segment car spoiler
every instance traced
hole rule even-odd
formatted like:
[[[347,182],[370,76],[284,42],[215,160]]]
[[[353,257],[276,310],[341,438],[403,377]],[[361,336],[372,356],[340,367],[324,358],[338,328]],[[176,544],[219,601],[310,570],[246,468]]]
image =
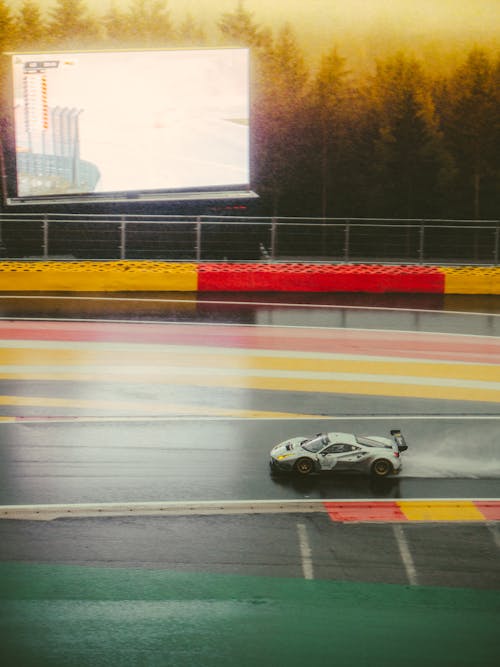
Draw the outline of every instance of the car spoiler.
[[[408,447],[408,446],[402,433],[399,429],[394,429],[390,431],[391,436],[393,437],[396,444],[399,452],[407,451]]]

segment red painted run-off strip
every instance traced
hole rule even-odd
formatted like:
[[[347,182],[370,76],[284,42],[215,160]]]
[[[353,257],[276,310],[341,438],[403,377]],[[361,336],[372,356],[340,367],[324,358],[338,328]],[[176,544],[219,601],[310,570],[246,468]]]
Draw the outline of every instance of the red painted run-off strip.
[[[392,521],[406,521],[407,519],[399,507],[395,502],[385,502],[373,503],[366,501],[364,502],[353,502],[345,503],[325,502],[324,505],[331,519],[337,522],[343,522]]]
[[[208,263],[198,265],[198,291],[268,291],[303,292],[367,292],[380,293],[387,292],[444,293],[445,285],[445,275],[439,268],[420,266],[347,265],[268,264],[243,264]]]
[[[419,520],[434,521],[500,521],[500,500],[478,500],[448,501],[431,500],[427,501],[373,501],[325,502],[324,506],[331,519],[336,522],[402,522]],[[410,508],[420,504],[427,511],[405,513]],[[442,504],[447,505],[453,505],[452,512],[442,512]],[[475,511],[471,513],[471,506]]]
[[[207,346],[244,349],[289,350],[300,352],[319,352],[336,354],[373,355],[482,363],[500,363],[500,340],[492,337],[438,334],[422,332],[409,332],[341,329],[277,327],[238,325],[192,325],[173,323],[68,322],[41,321],[0,321],[0,339],[66,341],[83,341],[105,343],[142,343],[168,345],[184,345]]]
[[[476,507],[484,516],[486,520],[491,521],[500,521],[500,501],[475,501],[474,503]]]

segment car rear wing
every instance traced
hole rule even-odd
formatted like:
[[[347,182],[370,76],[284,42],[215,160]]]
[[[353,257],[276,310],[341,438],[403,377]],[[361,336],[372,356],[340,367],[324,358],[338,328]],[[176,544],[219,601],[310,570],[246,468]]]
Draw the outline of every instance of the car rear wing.
[[[408,446],[402,433],[399,429],[394,429],[390,431],[390,433],[394,440],[399,452],[407,451]]]

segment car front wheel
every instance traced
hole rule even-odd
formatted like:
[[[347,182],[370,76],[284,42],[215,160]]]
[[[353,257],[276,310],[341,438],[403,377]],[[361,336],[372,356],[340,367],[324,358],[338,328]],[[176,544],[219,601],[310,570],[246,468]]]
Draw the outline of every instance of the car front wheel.
[[[294,468],[295,472],[301,475],[307,475],[311,473],[314,469],[314,465],[312,460],[308,458],[300,458],[295,464]]]
[[[378,477],[385,477],[393,472],[393,468],[391,464],[388,460],[384,459],[377,459],[372,465],[371,472],[373,476]]]

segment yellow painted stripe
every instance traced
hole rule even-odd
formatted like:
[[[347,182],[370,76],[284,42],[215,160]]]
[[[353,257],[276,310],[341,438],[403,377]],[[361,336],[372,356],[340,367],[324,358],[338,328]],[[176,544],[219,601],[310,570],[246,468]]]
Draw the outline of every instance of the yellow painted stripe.
[[[102,411],[120,410],[127,411],[128,417],[132,414],[139,415],[183,415],[216,416],[262,418],[298,418],[317,419],[322,417],[305,413],[296,413],[273,411],[247,410],[246,409],[210,406],[172,404],[168,403],[158,403],[134,401],[111,401],[76,399],[69,399],[61,397],[17,396],[2,395],[0,399],[0,405],[9,406],[87,409]],[[0,421],[13,421],[16,417],[0,417]]]
[[[112,261],[106,262],[8,262],[0,263],[0,290],[5,291],[39,290],[46,291],[82,291],[86,292],[105,291],[197,291],[198,283],[198,272],[197,265],[193,263],[147,261],[142,262]]]
[[[444,294],[500,294],[500,267],[442,267],[440,270],[444,273],[445,279],[444,290]]]
[[[148,364],[157,367],[164,365],[182,368],[211,368],[215,371],[222,368],[249,370],[257,369],[323,373],[361,373],[367,375],[387,375],[407,377],[435,378],[500,382],[500,365],[490,364],[455,363],[400,361],[369,361],[362,358],[352,359],[336,359],[289,356],[278,357],[264,356],[237,351],[224,354],[198,352],[194,349],[189,351],[137,350],[118,351],[108,348],[100,350],[96,349],[76,350],[66,349],[0,348],[0,366],[13,365],[70,365],[79,366],[103,364],[110,365],[123,364],[125,358],[127,366],[144,365]]]
[[[120,373],[112,376],[79,372],[52,373],[51,372],[1,372],[0,380],[21,380],[30,381],[39,380],[52,381],[91,382],[106,381],[134,383],[152,383],[156,384],[205,387],[219,387],[258,390],[309,392],[314,393],[345,394],[423,398],[446,400],[476,401],[500,403],[500,390],[453,386],[441,386],[378,382],[372,382],[337,380],[310,380],[302,378],[283,378],[242,376],[218,376],[215,370],[213,376],[191,375],[180,375],[170,372],[165,376],[145,373],[137,374]]]
[[[397,504],[408,520],[417,521],[485,521],[485,517],[475,505],[473,501],[398,501]]]

